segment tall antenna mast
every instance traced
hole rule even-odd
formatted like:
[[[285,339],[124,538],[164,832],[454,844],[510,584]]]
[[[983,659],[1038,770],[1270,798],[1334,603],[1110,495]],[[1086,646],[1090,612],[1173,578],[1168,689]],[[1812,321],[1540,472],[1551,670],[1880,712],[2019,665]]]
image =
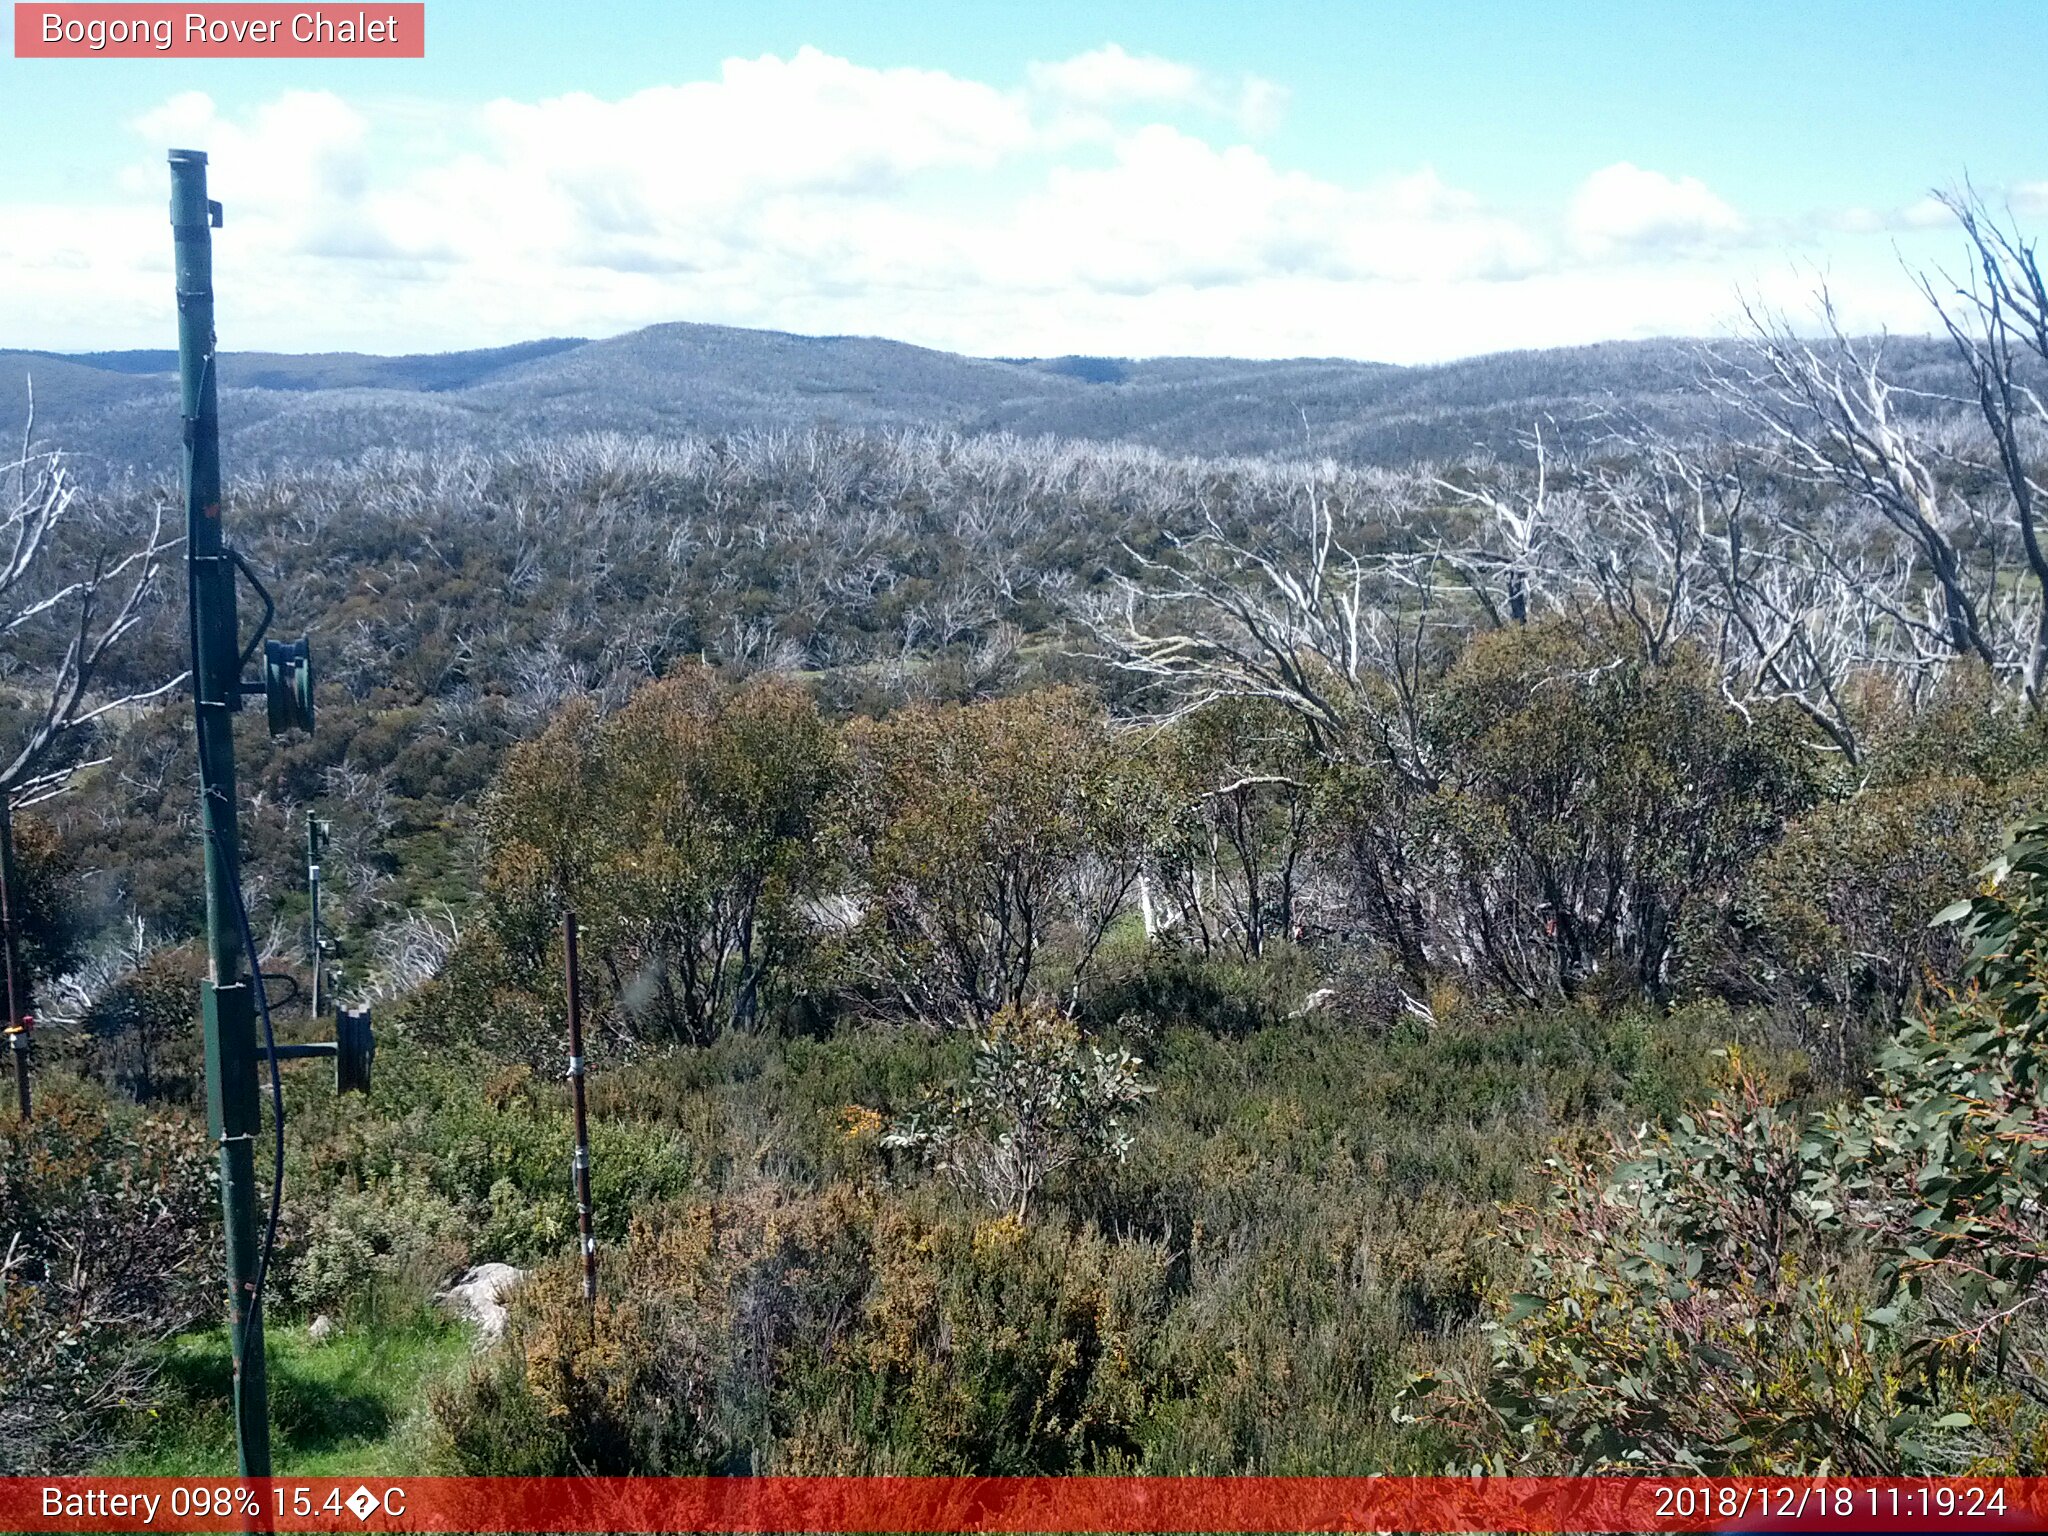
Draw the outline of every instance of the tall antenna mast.
[[[236,907],[240,898],[232,716],[241,707],[241,665],[233,557],[222,530],[211,230],[222,223],[222,208],[207,197],[207,157],[202,151],[174,150],[169,154],[177,300],[190,639],[200,779],[209,960],[202,996],[210,1131],[218,1141],[225,1227],[234,1408],[240,1471],[244,1476],[268,1476],[271,1468],[262,1322],[257,1284],[262,1255],[256,1217],[254,1150],[260,1128],[253,978],[245,973]]]
[[[199,763],[210,974],[201,984],[209,1128],[219,1147],[239,1468],[244,1476],[269,1476],[271,1468],[262,1318],[263,1285],[280,1209],[284,1128],[278,1061],[325,1054],[335,1057],[338,1090],[367,1090],[373,1045],[367,1012],[341,1014],[335,1042],[277,1047],[240,880],[232,718],[249,695],[265,697],[271,734],[313,726],[312,672],[308,641],[263,641],[276,608],[251,566],[223,534],[211,232],[222,225],[222,207],[207,196],[207,156],[200,151],[172,150],[169,155],[177,305],[191,671]],[[268,1224],[259,1234],[254,1161],[261,1125],[258,1066],[266,1064],[273,1098],[274,1170]],[[246,581],[263,605],[263,617],[246,646],[241,640],[237,609],[237,576]],[[244,681],[244,672],[260,648],[265,658],[262,681]]]

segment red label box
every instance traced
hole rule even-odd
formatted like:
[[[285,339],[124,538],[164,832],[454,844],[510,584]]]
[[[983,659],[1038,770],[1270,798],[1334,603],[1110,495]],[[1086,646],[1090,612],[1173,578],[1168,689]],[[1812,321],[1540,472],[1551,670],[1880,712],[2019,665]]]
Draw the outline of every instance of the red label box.
[[[425,48],[425,4],[363,0],[342,4],[227,3],[223,4],[23,3],[14,4],[14,53],[17,58],[424,58]]]
[[[2048,1529],[2048,1479],[1406,1477],[823,1477],[609,1478],[0,1479],[0,1529],[22,1532],[347,1532],[370,1536],[417,1532],[684,1533],[767,1536],[771,1533],[1084,1533],[1511,1532],[1571,1533],[1966,1532],[1976,1535]]]

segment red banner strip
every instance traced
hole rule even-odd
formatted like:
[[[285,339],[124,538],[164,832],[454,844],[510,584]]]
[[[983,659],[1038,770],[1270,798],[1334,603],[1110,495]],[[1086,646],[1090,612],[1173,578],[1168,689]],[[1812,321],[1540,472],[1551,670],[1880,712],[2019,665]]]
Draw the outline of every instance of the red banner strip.
[[[362,1],[346,4],[231,3],[227,4],[19,3],[14,4],[14,51],[16,58],[424,58],[425,49],[425,4]]]
[[[334,1532],[1072,1532],[1414,1532],[2015,1531],[2048,1529],[2048,1479],[1256,1478],[850,1478],[506,1479],[366,1477],[289,1479],[0,1479],[0,1529],[21,1532]]]

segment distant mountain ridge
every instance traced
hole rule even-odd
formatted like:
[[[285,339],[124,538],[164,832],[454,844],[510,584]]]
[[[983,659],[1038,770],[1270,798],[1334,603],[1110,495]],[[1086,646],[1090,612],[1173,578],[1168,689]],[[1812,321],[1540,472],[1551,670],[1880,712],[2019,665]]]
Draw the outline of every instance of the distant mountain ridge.
[[[1224,358],[975,358],[879,339],[668,323],[601,340],[552,338],[492,349],[421,355],[224,353],[220,361],[224,450],[229,472],[350,458],[383,446],[426,451],[503,447],[526,438],[596,431],[662,435],[824,425],[852,429],[918,427],[1131,441],[1182,454],[1309,454],[1390,465],[1509,448],[1537,421],[1582,422],[1615,405],[1668,426],[1702,419],[1696,343],[1661,339],[1506,353],[1414,368],[1325,357],[1261,361]],[[164,474],[176,467],[175,353],[163,350],[74,354],[0,350],[0,438],[20,429],[32,377],[38,439],[73,453],[90,472]],[[1894,339],[1894,359],[1915,373],[1942,372],[1949,354],[1930,338]]]

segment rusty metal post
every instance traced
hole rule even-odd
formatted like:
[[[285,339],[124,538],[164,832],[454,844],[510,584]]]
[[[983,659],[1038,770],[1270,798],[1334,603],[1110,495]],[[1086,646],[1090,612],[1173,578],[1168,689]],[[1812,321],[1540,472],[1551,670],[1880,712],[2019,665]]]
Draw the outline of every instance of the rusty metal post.
[[[584,1044],[578,966],[578,926],[573,910],[564,916],[566,998],[570,1049],[568,1076],[571,1082],[575,1149],[572,1164],[584,1273],[585,1306],[594,1314],[597,1264],[592,1222],[593,1213],[590,1185],[590,1159],[586,1101]]]
[[[310,898],[309,943],[312,972],[309,1017],[317,1019],[321,1012],[324,963],[321,926],[321,858],[327,839],[327,824],[309,811],[307,815],[307,862]]]
[[[17,924],[19,899],[13,853],[11,810],[6,790],[0,787],[0,956],[4,956],[6,1021],[4,1033],[13,1065],[20,1118],[25,1122],[30,1118],[32,1105],[29,1063],[31,1014],[29,1004],[26,973],[19,959]]]

